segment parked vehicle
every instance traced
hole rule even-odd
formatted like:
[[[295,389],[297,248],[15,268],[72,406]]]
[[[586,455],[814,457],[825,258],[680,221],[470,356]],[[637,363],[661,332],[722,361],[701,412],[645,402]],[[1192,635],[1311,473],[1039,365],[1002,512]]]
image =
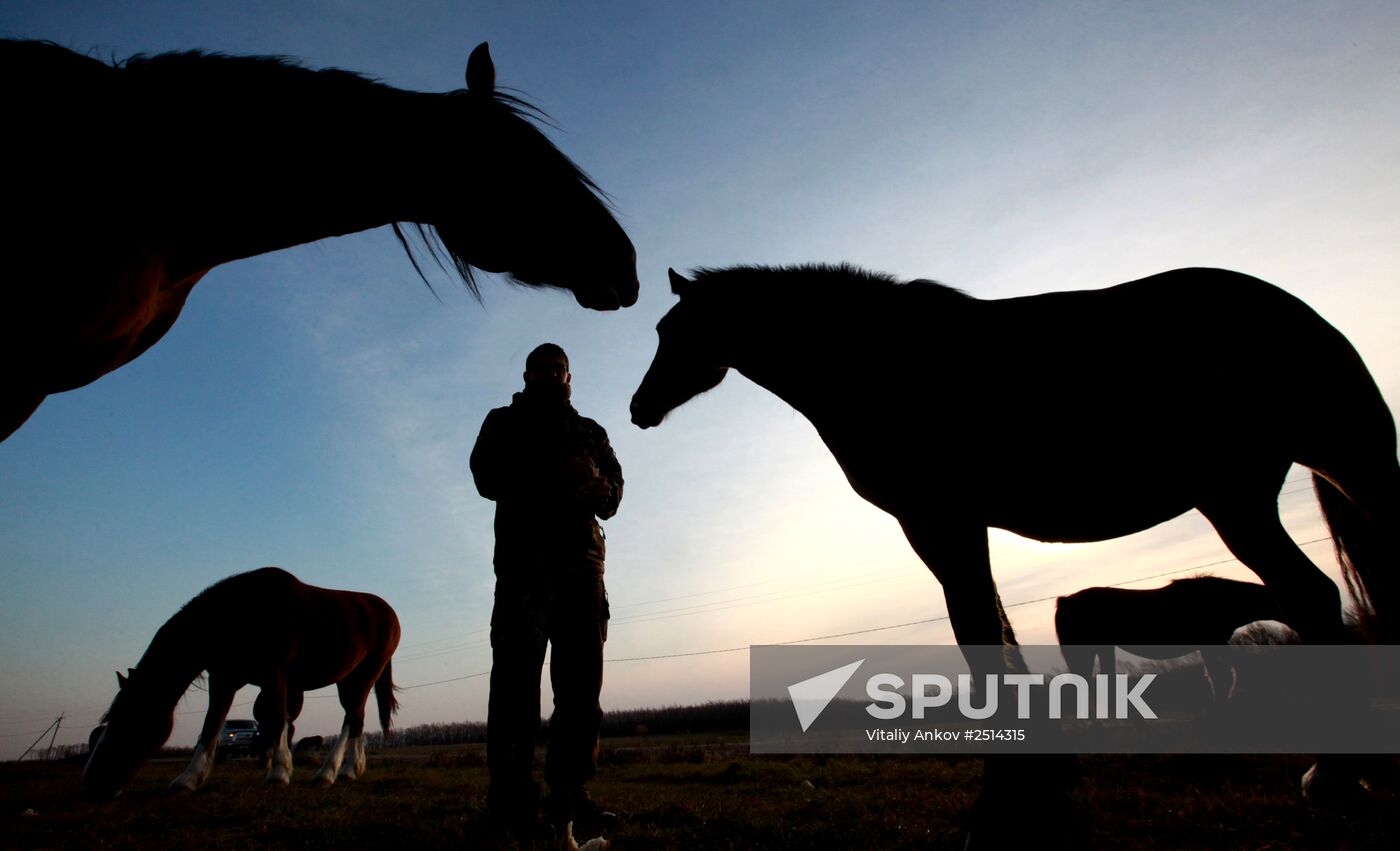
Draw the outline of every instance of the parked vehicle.
[[[255,749],[258,731],[258,724],[255,720],[247,719],[230,719],[225,722],[220,735],[218,748],[216,752],[223,756],[252,755]]]

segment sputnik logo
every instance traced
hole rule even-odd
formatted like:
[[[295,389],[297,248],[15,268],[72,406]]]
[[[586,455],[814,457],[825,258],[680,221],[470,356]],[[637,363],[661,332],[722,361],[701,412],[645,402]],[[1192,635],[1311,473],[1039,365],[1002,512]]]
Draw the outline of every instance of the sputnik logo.
[[[803,731],[807,731],[812,724],[849,680],[866,659],[862,659],[857,661],[791,685],[787,688]]]

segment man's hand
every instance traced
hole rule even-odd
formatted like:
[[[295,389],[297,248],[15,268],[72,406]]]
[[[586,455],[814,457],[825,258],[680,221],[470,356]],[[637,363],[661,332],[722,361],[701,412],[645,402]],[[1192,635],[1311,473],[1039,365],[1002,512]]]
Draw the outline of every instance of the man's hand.
[[[611,485],[601,473],[597,465],[591,458],[581,457],[572,459],[563,468],[563,479],[574,492],[578,499],[590,505],[595,505],[611,496]]]

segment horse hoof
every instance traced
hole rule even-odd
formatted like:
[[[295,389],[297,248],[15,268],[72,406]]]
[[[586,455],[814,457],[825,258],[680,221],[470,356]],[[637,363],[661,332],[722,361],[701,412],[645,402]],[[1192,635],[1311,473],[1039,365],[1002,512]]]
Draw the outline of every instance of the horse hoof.
[[[334,777],[322,775],[318,775],[312,780],[312,785],[318,788],[329,788],[333,786],[335,782]]]

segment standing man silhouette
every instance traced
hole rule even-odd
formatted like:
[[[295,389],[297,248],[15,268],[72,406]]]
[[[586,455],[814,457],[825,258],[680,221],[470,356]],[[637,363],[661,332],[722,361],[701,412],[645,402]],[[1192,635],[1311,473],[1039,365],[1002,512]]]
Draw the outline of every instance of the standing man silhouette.
[[[511,829],[528,828],[538,818],[539,790],[531,771],[540,711],[540,678],[547,644],[551,646],[550,678],[554,694],[545,772],[550,793],[546,809],[559,826],[572,819],[587,824],[603,815],[584,787],[596,775],[604,644],[609,613],[604,581],[604,538],[597,520],[613,517],[622,497],[623,477],[604,428],[578,413],[570,403],[571,378],[567,356],[561,347],[545,342],[526,356],[524,391],[515,394],[511,405],[489,411],[471,455],[470,466],[480,495],[496,502],[494,567],[497,580],[491,626],[492,664],[488,713],[487,751],[490,780],[487,805],[496,819]]]

